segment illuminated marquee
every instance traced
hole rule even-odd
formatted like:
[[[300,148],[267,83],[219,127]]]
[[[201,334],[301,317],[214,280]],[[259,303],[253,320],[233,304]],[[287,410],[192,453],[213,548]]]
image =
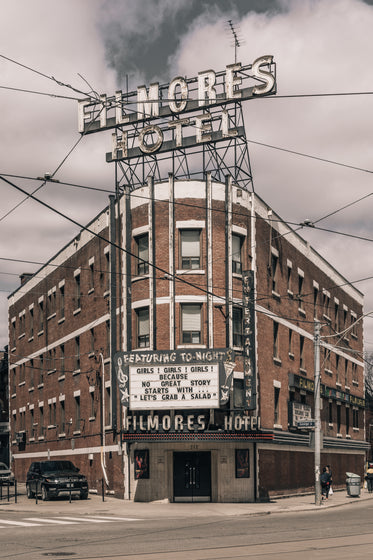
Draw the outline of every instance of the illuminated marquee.
[[[217,73],[212,70],[201,71],[196,78],[175,77],[169,84],[152,83],[149,87],[139,86],[136,92],[124,93],[118,90],[114,96],[101,95],[98,100],[88,99],[79,102],[78,117],[79,132],[86,134],[104,130],[116,129],[112,136],[112,150],[107,155],[107,161],[135,158],[144,155],[174,150],[180,148],[187,148],[208,142],[215,142],[244,135],[243,127],[238,127],[228,108],[232,103],[276,93],[275,67],[272,56],[262,56],[246,67],[238,63],[227,65],[225,71]],[[186,136],[186,132],[191,126],[196,133],[192,136]]]

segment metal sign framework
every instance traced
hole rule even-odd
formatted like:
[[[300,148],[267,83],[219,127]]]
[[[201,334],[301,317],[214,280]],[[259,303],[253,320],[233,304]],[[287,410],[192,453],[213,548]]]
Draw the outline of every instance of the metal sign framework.
[[[124,93],[119,91],[113,96],[101,95],[98,100],[87,99],[79,103],[79,131],[85,134],[106,130],[113,130],[111,151],[106,154],[106,161],[116,163],[117,194],[124,188],[131,191],[145,184],[151,175],[156,182],[167,181],[170,171],[176,179],[203,179],[209,171],[213,179],[222,183],[227,175],[231,176],[237,185],[248,191],[254,191],[241,101],[276,94],[276,68],[272,56],[262,56],[246,67],[237,63],[226,66],[226,70],[216,73],[212,70],[200,72],[197,77],[190,78],[176,77],[168,84],[153,83],[147,88],[141,85],[136,91]]]

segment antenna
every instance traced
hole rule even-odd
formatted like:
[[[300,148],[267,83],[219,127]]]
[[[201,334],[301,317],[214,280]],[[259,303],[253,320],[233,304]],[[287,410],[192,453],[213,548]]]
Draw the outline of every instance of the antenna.
[[[233,20],[228,20],[229,27],[231,32],[233,36],[234,41],[235,63],[237,62],[237,48],[241,46],[241,44],[235,29],[233,24],[232,21]]]

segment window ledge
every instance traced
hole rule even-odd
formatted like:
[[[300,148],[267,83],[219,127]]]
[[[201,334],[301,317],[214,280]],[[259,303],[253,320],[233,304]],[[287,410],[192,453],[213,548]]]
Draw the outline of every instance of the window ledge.
[[[58,377],[58,381],[66,380],[65,379],[65,375],[63,375],[65,374],[61,375]]]
[[[43,441],[45,439],[44,436],[39,436],[38,439],[39,441]]]
[[[283,429],[281,424],[274,424],[273,427],[275,429],[281,429],[281,430]]]
[[[342,384],[338,382],[336,382],[336,387],[341,388],[342,386]]]
[[[55,367],[54,369],[48,371],[47,374],[49,375],[55,373],[57,371]]]
[[[359,428],[357,427],[353,427],[353,431],[355,432],[359,432]]]
[[[88,295],[94,292],[94,288],[92,288],[88,290]]]
[[[29,442],[34,442],[35,441],[35,437],[31,437],[30,439],[29,437]]]
[[[356,340],[358,339],[358,336],[356,334],[352,333],[351,334],[350,336],[352,336],[350,337]]]
[[[331,377],[332,377],[333,373],[332,370],[326,369],[325,370],[325,374]]]
[[[341,433],[337,433],[336,436],[338,438],[342,438],[342,434]]]
[[[180,269],[176,271],[176,275],[192,275],[194,274],[203,275],[205,274],[205,270],[201,269]]]
[[[19,340],[25,337],[25,333],[23,333],[18,336],[18,340]]]
[[[28,388],[29,392],[33,392],[34,390],[34,386],[30,387],[29,390]]]
[[[66,437],[66,433],[62,433],[58,434],[58,437],[61,438]]]
[[[328,427],[331,428],[333,427],[333,423],[328,423]]]
[[[24,381],[20,382],[18,385],[19,387],[24,386],[25,386],[26,382]]]
[[[298,307],[298,310],[299,314],[300,314],[305,317],[306,315],[306,311],[302,308]]]
[[[140,275],[138,275],[132,278],[131,281],[132,283],[135,282],[146,279],[149,279],[150,277],[149,272],[148,274]],[[172,281],[172,277],[168,277],[165,279],[171,279]]]
[[[72,374],[73,376],[78,375],[82,372],[81,371],[80,369],[75,369],[77,370],[74,370]]]
[[[50,424],[52,425],[48,425],[47,428],[50,429],[55,429],[57,426],[54,424]]]
[[[34,339],[33,334],[28,340],[28,342],[32,342]]]
[[[327,322],[331,323],[331,319],[328,315],[324,314],[323,313],[323,317]]]
[[[351,435],[350,434],[346,434],[346,439],[351,439]]]
[[[44,334],[44,330],[40,330],[37,334],[39,336],[43,335]]]
[[[95,421],[96,419],[96,417],[94,416],[92,416],[88,418],[89,422]]]
[[[242,273],[233,272],[232,275],[233,277],[241,279],[242,277]]]
[[[282,363],[281,359],[277,358],[278,357],[273,357],[273,361],[276,365],[281,366],[282,364]]]
[[[293,291],[288,289],[287,292],[288,296],[292,298],[294,297],[294,293]]]
[[[186,348],[199,348],[203,349],[207,348],[206,345],[200,344],[186,344],[182,345],[178,345],[177,347],[178,349],[181,348],[181,349]]]
[[[40,389],[44,387],[44,383],[39,383],[41,384],[38,384],[37,388],[38,386],[38,389]]]
[[[65,321],[65,317],[63,317],[58,320],[58,324],[60,324],[64,322]]]
[[[73,314],[74,316],[80,313],[81,311],[81,307],[78,308],[73,311]]]
[[[350,391],[350,387],[346,385],[345,387],[345,391]]]
[[[105,291],[103,295],[104,298],[106,298],[110,296],[110,291]]]
[[[274,290],[272,290],[272,297],[279,301],[281,301],[281,295],[277,292]]]
[[[91,358],[95,356],[95,352],[93,351],[88,354],[88,358]]]
[[[73,435],[80,435],[81,434],[81,430],[75,430],[74,432],[73,430]]]
[[[353,387],[354,386],[359,386],[359,382],[354,380],[352,382]]]
[[[293,353],[289,352],[289,354],[288,354],[290,359],[293,360],[295,359],[295,357]]]
[[[47,318],[48,321],[54,318],[55,316],[56,318],[56,312],[53,313],[49,316]]]
[[[12,393],[11,398],[15,398],[16,397],[16,393],[14,393],[16,392]]]
[[[307,376],[307,370],[303,368],[299,368],[301,369],[299,370],[301,374]]]

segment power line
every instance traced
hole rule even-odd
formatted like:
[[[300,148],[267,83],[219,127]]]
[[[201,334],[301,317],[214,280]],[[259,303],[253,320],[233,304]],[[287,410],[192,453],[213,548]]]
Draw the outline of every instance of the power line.
[[[16,91],[24,93],[28,93],[51,97],[55,98],[66,99],[77,101],[81,101],[81,98],[74,97],[55,94],[44,92],[37,91],[33,90],[29,90],[21,88],[12,87],[6,86],[0,86],[0,89],[3,89],[12,91]]]

